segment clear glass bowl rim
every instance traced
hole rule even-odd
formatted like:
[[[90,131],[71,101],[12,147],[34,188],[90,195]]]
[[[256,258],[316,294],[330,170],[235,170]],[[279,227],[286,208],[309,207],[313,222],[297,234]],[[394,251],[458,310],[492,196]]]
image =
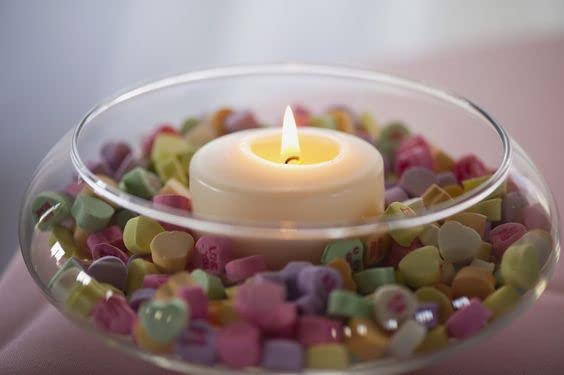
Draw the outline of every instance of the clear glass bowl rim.
[[[485,199],[499,187],[509,174],[512,156],[512,146],[507,132],[495,119],[479,106],[469,100],[443,90],[434,88],[418,82],[379,72],[343,67],[290,63],[278,64],[248,65],[224,67],[178,74],[141,85],[105,100],[90,110],[75,128],[72,136],[70,158],[79,175],[97,194],[122,207],[151,218],[200,231],[220,233],[226,235],[243,236],[251,234],[256,238],[296,238],[303,239],[326,238],[337,238],[418,226],[434,222],[463,211]],[[431,97],[450,104],[478,117],[491,127],[498,135],[503,149],[502,160],[498,167],[486,181],[476,188],[444,204],[438,205],[416,216],[408,218],[373,218],[362,221],[324,225],[290,222],[239,223],[215,221],[196,217],[171,208],[154,207],[150,201],[128,194],[104,182],[89,170],[80,155],[79,140],[83,129],[98,116],[112,107],[146,94],[170,87],[204,81],[238,77],[250,77],[263,75],[278,76],[290,75],[314,76],[362,81],[391,86],[404,90]]]

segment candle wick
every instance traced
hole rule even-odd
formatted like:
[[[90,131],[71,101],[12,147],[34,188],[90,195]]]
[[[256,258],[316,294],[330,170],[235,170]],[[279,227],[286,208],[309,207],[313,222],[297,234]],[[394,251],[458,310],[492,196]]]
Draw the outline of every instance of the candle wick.
[[[288,164],[292,162],[299,162],[300,160],[299,156],[290,156],[292,157],[288,157],[285,161],[285,164]]]

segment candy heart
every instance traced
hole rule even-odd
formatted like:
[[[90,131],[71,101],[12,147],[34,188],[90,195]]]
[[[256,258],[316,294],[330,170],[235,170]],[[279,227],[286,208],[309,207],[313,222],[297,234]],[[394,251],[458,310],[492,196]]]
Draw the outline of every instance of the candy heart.
[[[543,266],[551,254],[554,246],[552,236],[547,232],[543,230],[539,229],[535,229],[528,232],[514,244],[531,243],[537,252],[539,261],[539,265]]]
[[[155,293],[155,289],[149,288],[142,288],[144,289],[139,289],[135,290],[129,298],[129,304],[131,308],[135,311],[139,311],[138,310],[141,304],[148,300],[150,300],[154,297]]]
[[[160,224],[154,220],[143,216],[138,216],[129,220],[124,228],[123,237],[126,248],[131,252],[135,254],[150,254],[151,250],[150,246],[151,242],[156,235],[164,231],[164,230]]]
[[[190,312],[189,308],[183,300],[176,298],[172,298],[164,301],[152,300],[144,302],[140,307],[138,312],[139,322],[145,332],[150,338],[159,343],[167,343],[180,336],[185,328],[186,328],[190,318]]]
[[[405,358],[412,354],[415,349],[423,342],[427,331],[425,327],[413,320],[409,320],[404,323],[401,326],[394,334],[391,338],[389,344],[389,350],[392,355],[401,358]]]
[[[509,222],[500,225],[491,230],[489,234],[489,239],[492,245],[493,250],[493,254],[498,258],[496,259],[501,259],[506,249],[522,237],[527,231],[526,227],[519,223],[513,223]]]
[[[495,287],[495,279],[491,272],[485,268],[472,266],[467,266],[458,271],[452,283],[452,288],[453,298],[456,299],[462,297],[484,299],[494,291]]]
[[[225,272],[225,265],[233,259],[231,242],[225,238],[210,236],[201,236],[195,244],[195,250],[192,259],[192,265],[196,268],[202,269],[216,275],[223,275]]]
[[[193,281],[203,289],[207,295],[209,299],[215,300],[217,299],[221,299],[225,297],[225,290],[220,278],[218,276],[211,274],[199,269],[192,271],[191,276]]]
[[[112,225],[97,232],[90,234],[87,239],[86,243],[90,251],[93,251],[97,244],[109,244],[120,248],[124,248],[123,239],[123,235],[122,231],[120,227],[116,225]]]
[[[322,255],[321,263],[326,264],[337,258],[343,258],[349,263],[353,272],[359,272],[364,268],[363,263],[364,245],[360,239],[352,239],[350,240],[341,240],[335,241],[327,245]]]
[[[99,282],[109,284],[121,290],[125,290],[127,283],[127,266],[120,258],[112,256],[105,256],[94,261],[89,267],[87,271],[88,274]]]
[[[426,168],[422,167],[410,167],[403,173],[398,183],[398,185],[412,197],[417,197],[422,195],[426,190],[430,186],[437,183],[437,179],[434,173],[430,170]]]
[[[131,333],[136,316],[135,313],[129,305],[123,296],[114,295],[99,302],[92,311],[91,317],[97,327],[108,332],[127,335]]]
[[[163,272],[170,273],[174,273],[185,269],[187,262],[191,256],[194,245],[194,240],[192,236],[186,232],[176,231],[158,233],[152,240],[150,244],[152,259],[156,266]]]
[[[95,232],[101,230],[106,227],[114,213],[114,209],[108,204],[101,200],[89,195],[82,194],[77,197],[74,203],[71,210],[74,218],[78,227],[89,233]]]
[[[201,320],[197,320],[192,322],[188,328],[183,331],[176,344],[175,351],[181,358],[189,362],[201,364],[210,365],[216,362],[218,356],[216,346],[216,334],[214,330],[207,322]]]
[[[133,152],[127,143],[121,142],[108,142],[103,145],[101,151],[101,157],[105,164],[109,167],[112,172],[115,172],[120,166],[124,160],[126,158]]]
[[[383,285],[396,283],[395,275],[393,267],[373,267],[365,270],[354,274],[354,280],[358,286],[358,289],[361,294],[368,294],[373,292],[379,287]]]
[[[348,323],[347,328],[345,331],[345,343],[350,352],[357,358],[366,361],[373,360],[381,357],[385,354],[388,347],[389,340],[387,336],[378,328],[374,322],[369,319],[359,318],[352,318]]]
[[[431,303],[435,304],[438,308],[438,318],[441,323],[445,322],[454,312],[451,301],[448,296],[435,287],[431,286],[427,286],[419,289],[415,292],[415,294],[418,300],[423,303]]]
[[[390,235],[396,242],[402,246],[406,247],[410,245],[419,235],[423,231],[424,227],[422,226],[416,226],[418,227],[413,227],[401,229],[397,229],[390,231]],[[383,215],[383,217],[395,219],[407,218],[416,216],[416,212],[411,208],[404,204],[399,202],[394,202],[388,206]]]
[[[438,249],[434,246],[426,246],[414,250],[407,254],[399,263],[399,269],[406,283],[413,288],[417,288],[435,284],[439,282],[441,277],[441,261]]]
[[[36,196],[32,203],[31,209],[34,221],[40,230],[50,230],[55,225],[70,217],[71,209],[71,200],[66,195],[53,192],[43,192]]]
[[[121,259],[124,263],[128,263],[129,256],[125,252],[118,248],[110,244],[106,243],[100,243],[95,246],[92,251],[92,259],[95,260],[107,256],[113,256]]]
[[[539,275],[540,269],[537,252],[533,245],[527,242],[519,244],[515,244],[509,247],[505,252],[502,259],[500,267],[502,277],[506,284],[510,285],[516,288],[524,289],[528,289],[532,287],[536,281]]]
[[[398,328],[400,323],[412,317],[415,313],[418,306],[418,301],[414,294],[408,289],[398,285],[386,285],[377,289],[372,297],[373,305],[373,318],[379,323],[381,327],[387,330],[394,330]]]
[[[282,339],[271,339],[266,341],[263,346],[263,351],[261,364],[264,368],[277,371],[298,372],[303,368],[304,356],[304,350],[298,342],[292,340]]]
[[[303,294],[316,294],[322,297],[326,297],[335,289],[342,288],[342,280],[338,271],[330,267],[322,266],[311,266],[305,268],[299,273],[297,281],[298,285],[298,290]]]
[[[468,262],[476,256],[482,244],[482,240],[479,234],[474,229],[465,226],[455,221],[448,221],[443,224],[439,230],[438,242],[441,255],[445,261],[453,263],[461,263]]]
[[[154,174],[141,167],[136,167],[124,175],[120,182],[120,188],[133,195],[146,199],[150,199],[160,191],[161,185],[160,179]]]
[[[137,289],[141,288],[143,284],[143,281],[146,275],[159,273],[159,272],[155,265],[151,262],[145,260],[141,258],[136,258],[129,261],[127,266],[128,270],[127,277],[127,294],[130,295]]]

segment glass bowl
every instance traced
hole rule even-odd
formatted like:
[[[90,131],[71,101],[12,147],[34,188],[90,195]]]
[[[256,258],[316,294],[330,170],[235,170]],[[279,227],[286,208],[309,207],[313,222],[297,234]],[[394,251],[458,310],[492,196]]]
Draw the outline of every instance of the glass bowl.
[[[396,231],[442,223],[447,219],[473,207],[505,188],[519,190],[543,221],[550,245],[541,256],[540,272],[533,285],[522,293],[514,307],[468,339],[451,341],[446,347],[432,352],[418,353],[403,358],[387,357],[371,361],[354,363],[345,369],[328,371],[351,373],[398,373],[428,365],[467,345],[477,343],[508,324],[536,300],[544,290],[560,254],[558,213],[552,196],[544,180],[524,151],[488,113],[470,101],[446,92],[415,82],[380,73],[337,67],[289,64],[221,68],[177,75],[143,85],[106,100],[91,110],[76,127],[57,143],[38,166],[25,197],[20,216],[20,241],[23,257],[30,273],[49,301],[70,319],[102,339],[109,345],[165,368],[187,373],[244,373],[248,371],[221,366],[204,366],[186,362],[172,354],[152,353],[136,346],[130,338],[101,332],[87,319],[68,309],[60,295],[49,288],[49,281],[67,259],[59,244],[48,241],[49,233],[38,229],[32,214],[32,205],[35,197],[43,191],[62,191],[69,182],[79,180],[88,186],[95,195],[113,205],[164,223],[187,229],[197,237],[204,235],[230,237],[238,254],[249,255],[245,250],[251,248],[256,252],[285,252],[286,260],[318,260],[325,245],[335,240],[355,238],[366,239],[385,236]],[[106,142],[120,140],[136,145],[160,123],[181,124],[185,118],[209,113],[226,106],[238,109],[250,109],[261,122],[279,127],[285,105],[299,103],[316,114],[330,107],[372,113],[381,124],[399,121],[408,124],[412,133],[422,134],[435,147],[457,159],[463,155],[476,154],[492,171],[480,184],[451,199],[405,217],[381,217],[319,225],[281,220],[277,222],[236,222],[202,217],[163,206],[125,192],[94,173],[89,162],[99,159],[99,151]],[[320,372],[313,368],[303,372]]]

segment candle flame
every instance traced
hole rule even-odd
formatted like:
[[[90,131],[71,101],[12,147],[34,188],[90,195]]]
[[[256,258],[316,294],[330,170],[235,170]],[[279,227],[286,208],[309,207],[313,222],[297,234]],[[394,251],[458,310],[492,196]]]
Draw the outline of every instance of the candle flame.
[[[297,128],[294,116],[291,108],[288,105],[285,110],[283,122],[282,132],[281,151],[280,150],[281,158],[285,164],[291,161],[299,161],[300,153],[301,153],[300,148],[298,135]]]

